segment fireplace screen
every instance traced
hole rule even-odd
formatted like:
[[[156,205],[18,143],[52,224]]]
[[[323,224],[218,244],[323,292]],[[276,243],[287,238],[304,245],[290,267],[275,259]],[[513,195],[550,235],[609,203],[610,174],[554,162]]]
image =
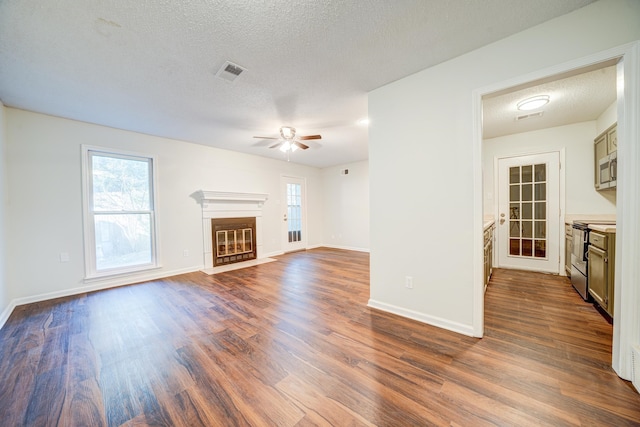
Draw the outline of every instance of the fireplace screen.
[[[216,257],[221,257],[229,255],[234,255],[253,252],[253,230],[247,227],[246,229],[217,231]]]
[[[214,266],[217,266],[255,259],[256,257],[255,222],[255,218],[226,218],[222,219],[212,219],[212,227],[214,255]]]

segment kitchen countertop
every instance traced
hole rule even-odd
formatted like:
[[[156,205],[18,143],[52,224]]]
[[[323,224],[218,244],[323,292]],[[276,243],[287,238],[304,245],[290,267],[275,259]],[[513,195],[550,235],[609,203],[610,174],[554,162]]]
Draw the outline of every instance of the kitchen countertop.
[[[596,231],[607,233],[616,233],[616,224],[593,224],[589,223],[588,225],[589,229]]]
[[[588,222],[593,221],[593,222],[606,221],[616,221],[616,214],[565,214],[565,223],[571,225],[572,225],[574,221]]]

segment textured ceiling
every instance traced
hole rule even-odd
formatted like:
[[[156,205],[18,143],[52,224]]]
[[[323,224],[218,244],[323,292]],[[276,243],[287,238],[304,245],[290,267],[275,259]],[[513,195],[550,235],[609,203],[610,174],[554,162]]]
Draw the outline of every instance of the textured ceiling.
[[[483,138],[491,138],[553,127],[597,119],[616,99],[616,67],[610,63],[604,63],[594,70],[592,68],[574,71],[569,75],[563,75],[537,82],[531,82],[524,86],[483,98]],[[551,100],[548,104],[540,108],[530,111],[521,111],[517,109],[518,102],[539,95],[548,95]],[[542,116],[536,116],[522,120],[516,120],[516,117],[537,112],[543,112]]]
[[[309,142],[311,149],[293,154],[290,161],[320,167],[367,159],[367,130],[354,124],[367,114],[368,91],[586,5],[592,0],[372,0],[350,1],[168,0],[0,0],[0,99],[8,106],[233,150],[283,159],[282,152],[268,148],[272,141],[253,139],[254,135],[276,135],[280,125],[296,126],[299,135],[321,133],[324,139]],[[248,69],[233,84],[214,76],[216,72],[227,59]]]

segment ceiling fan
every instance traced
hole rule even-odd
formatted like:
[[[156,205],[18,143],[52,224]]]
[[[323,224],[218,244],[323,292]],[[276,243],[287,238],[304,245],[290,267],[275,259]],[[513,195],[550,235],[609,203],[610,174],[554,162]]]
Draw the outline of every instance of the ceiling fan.
[[[299,140],[314,140],[321,139],[321,135],[316,135],[298,136],[296,140],[296,129],[288,126],[284,126],[280,128],[280,138],[276,137],[254,136],[254,138],[280,140],[279,142],[269,147],[270,148],[279,148],[283,152],[287,153],[296,151],[299,148],[305,150],[310,147]]]

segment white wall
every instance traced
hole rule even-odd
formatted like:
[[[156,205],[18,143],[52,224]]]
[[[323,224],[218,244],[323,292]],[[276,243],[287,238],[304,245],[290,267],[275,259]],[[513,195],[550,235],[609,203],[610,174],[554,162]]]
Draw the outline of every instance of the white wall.
[[[322,169],[321,175],[323,184],[323,240],[326,246],[354,250],[369,251],[369,183],[368,162],[364,161]],[[348,170],[348,174],[341,174],[346,169]]]
[[[6,191],[7,185],[6,172],[7,168],[6,155],[6,126],[5,109],[4,105],[0,101],[0,325],[2,325],[10,313],[8,312],[10,308],[9,305],[8,286],[6,270],[6,236],[5,219]]]
[[[565,174],[565,214],[616,214],[615,193],[596,191],[594,185],[594,148],[593,141],[597,134],[595,121],[591,121],[489,139],[483,141],[483,167],[484,199],[484,211],[486,215],[493,215],[495,202],[497,198],[494,187],[494,159],[531,153],[559,151],[564,148],[565,152],[564,170]]]
[[[596,136],[603,132],[617,121],[617,102],[613,102],[596,120]]]
[[[633,0],[601,0],[578,10],[413,75],[371,92],[369,98],[369,115],[372,125],[369,130],[371,220],[371,292],[369,305],[471,335],[478,327],[474,315],[474,283],[481,278],[481,250],[479,237],[473,234],[481,218],[475,218],[474,144],[473,94],[474,90],[587,56],[640,39],[640,2]],[[405,276],[413,276],[414,289],[405,288]],[[402,141],[402,149],[398,149],[398,141]]]
[[[101,287],[121,281],[128,282],[196,270],[203,266],[203,244],[201,207],[191,195],[199,189],[207,190],[269,193],[269,199],[263,207],[264,255],[277,254],[282,251],[280,178],[282,174],[307,178],[308,244],[313,247],[322,244],[322,187],[320,170],[290,163],[84,123],[15,109],[7,108],[7,167],[10,198],[7,209],[7,229],[9,299],[22,302],[76,292],[84,287]],[[162,268],[151,276],[146,274],[100,283],[84,283],[81,183],[81,144],[109,147],[156,155],[158,160],[158,228]],[[70,262],[61,263],[58,255],[66,251],[70,257]],[[188,250],[191,256],[183,257],[183,250]]]

